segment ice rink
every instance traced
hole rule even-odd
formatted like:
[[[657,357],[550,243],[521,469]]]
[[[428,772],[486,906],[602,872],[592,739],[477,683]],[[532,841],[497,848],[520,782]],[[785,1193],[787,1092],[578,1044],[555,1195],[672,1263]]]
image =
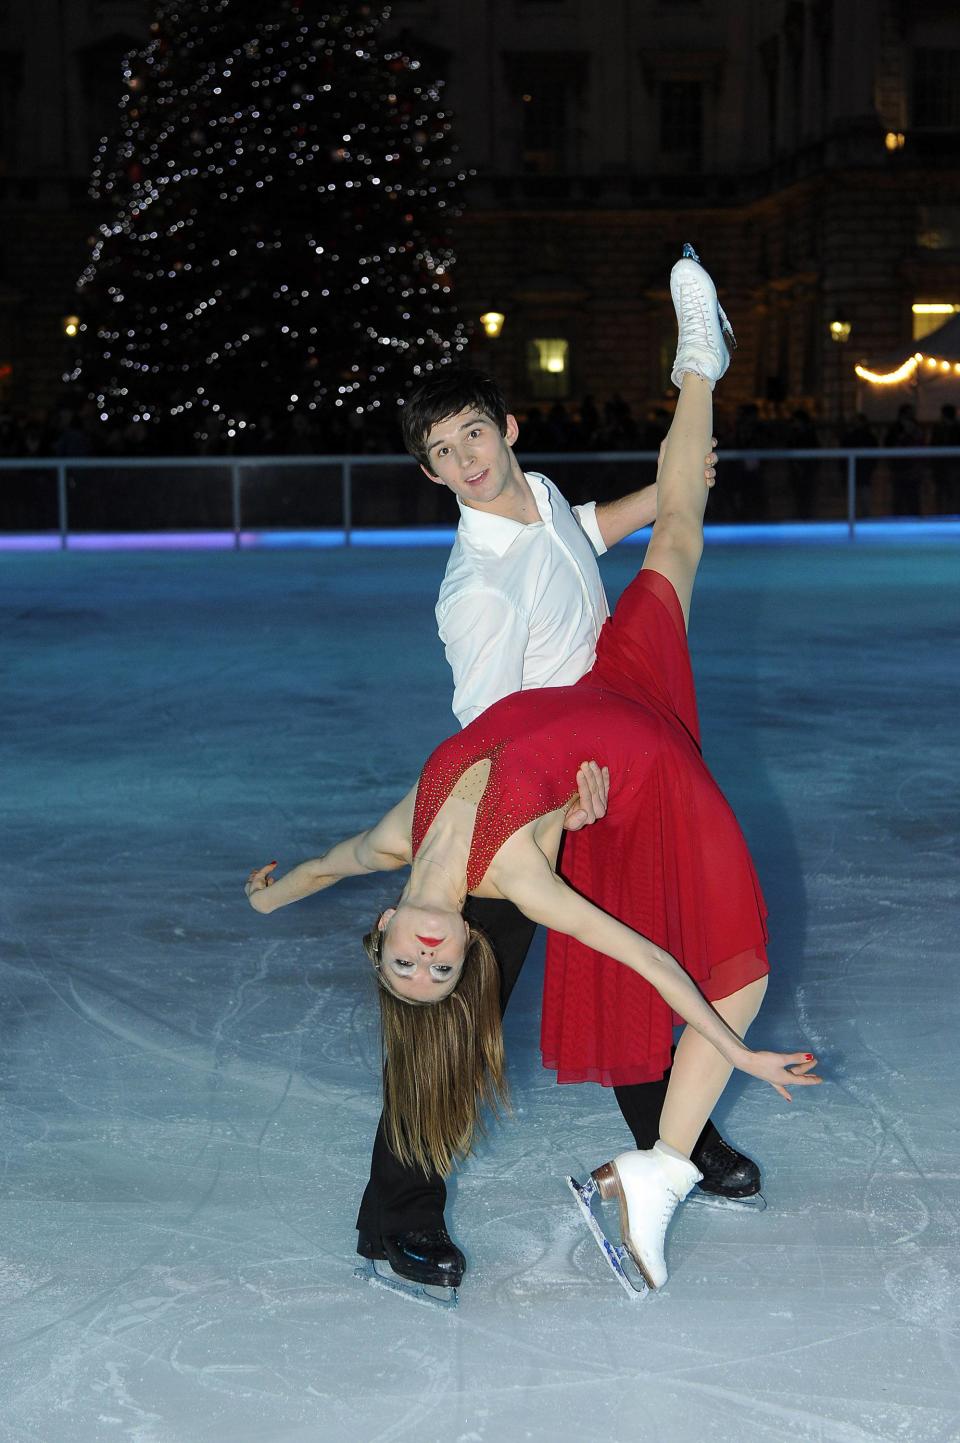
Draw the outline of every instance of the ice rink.
[[[960,1143],[958,1139],[958,560],[956,541],[839,545],[707,547],[691,628],[706,755],[745,827],[770,904],[773,982],[754,1040],[817,1051],[828,1082],[787,1104],[763,1084],[735,1078],[715,1116],[728,1137],[762,1163],[769,1209],[760,1215],[685,1204],[669,1236],[667,1290],[636,1306],[621,1293],[577,1219],[562,1174],[585,1174],[629,1141],[613,1099],[597,1086],[557,1088],[537,1057],[541,946],[532,954],[506,1020],[514,1112],[457,1176],[446,1217],[469,1262],[458,1311],[446,1313],[353,1279],[354,1222],[379,1106],[374,994],[358,939],[397,879],[359,880],[264,919],[250,911],[240,886],[248,869],[278,857],[282,868],[369,823],[410,785],[432,744],[452,730],[448,675],[431,616],[443,549],[249,553],[8,555],[2,559],[3,814],[0,1299],[0,1441],[7,1443],[544,1443],[587,1437],[605,1442],[954,1443],[960,1438]],[[602,562],[612,599],[642,555],[633,545]]]

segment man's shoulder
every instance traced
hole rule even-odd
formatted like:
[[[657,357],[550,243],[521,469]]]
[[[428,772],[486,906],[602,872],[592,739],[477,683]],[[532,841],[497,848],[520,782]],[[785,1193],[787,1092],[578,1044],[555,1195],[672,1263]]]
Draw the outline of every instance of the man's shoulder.
[[[509,566],[505,566],[503,558],[487,550],[473,546],[459,534],[450,554],[438,594],[437,607],[438,613],[464,597],[480,592],[504,592],[508,589],[510,572]]]

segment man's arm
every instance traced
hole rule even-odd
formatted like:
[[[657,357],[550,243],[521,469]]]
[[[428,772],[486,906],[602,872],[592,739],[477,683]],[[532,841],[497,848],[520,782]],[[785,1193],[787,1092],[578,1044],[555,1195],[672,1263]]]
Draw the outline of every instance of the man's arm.
[[[657,508],[657,484],[653,483],[624,497],[611,501],[597,504],[595,513],[597,526],[604,545],[608,549],[627,536],[640,529],[652,525],[656,518]]]
[[[459,593],[438,615],[439,632],[453,674],[454,688],[453,710],[461,726],[465,726],[500,698],[522,689],[524,655],[529,639],[529,628],[526,620],[501,592],[477,589]]]
[[[657,514],[657,484],[655,483],[616,500],[597,504],[595,510],[595,523],[605,548],[608,549],[627,536],[638,530],[653,524]],[[716,477],[716,450],[712,450],[705,459],[704,477],[708,488],[714,485]],[[664,449],[661,444],[657,467],[658,478]],[[594,541],[586,524],[584,528],[592,541]],[[712,440],[712,448],[716,447],[717,441],[715,436]]]

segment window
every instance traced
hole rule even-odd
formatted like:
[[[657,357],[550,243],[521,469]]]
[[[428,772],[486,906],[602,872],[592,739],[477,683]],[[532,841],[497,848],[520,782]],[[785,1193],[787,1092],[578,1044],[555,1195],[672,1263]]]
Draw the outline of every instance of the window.
[[[527,346],[527,375],[532,396],[538,400],[564,400],[571,394],[569,343],[564,337],[533,338]]]
[[[938,129],[960,129],[960,49],[933,49],[919,48],[914,52],[912,121],[915,128]]]
[[[703,86],[698,80],[661,80],[660,87],[660,148],[663,153],[685,160],[689,169],[699,169],[701,165],[703,136]]]
[[[918,215],[917,244],[920,249],[929,250],[945,250],[960,249],[960,206],[951,206],[920,206]]]
[[[960,303],[939,301],[937,302],[924,301],[913,303],[912,310],[913,329],[912,334],[914,340],[918,340],[937,330],[954,315],[960,313]]]
[[[513,52],[505,56],[508,88],[513,99],[516,143],[520,169],[526,174],[552,174],[561,173],[575,166],[577,133],[574,121],[587,66],[587,57],[571,52]]]

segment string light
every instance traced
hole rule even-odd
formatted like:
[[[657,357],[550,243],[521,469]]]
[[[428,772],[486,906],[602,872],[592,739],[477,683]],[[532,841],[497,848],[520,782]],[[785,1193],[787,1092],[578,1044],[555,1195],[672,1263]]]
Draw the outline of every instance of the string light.
[[[875,372],[859,364],[854,367],[855,374],[862,379],[876,385],[897,385],[907,380],[923,367],[930,371],[960,375],[960,362],[952,362],[948,359],[929,356],[918,351],[908,358],[898,368],[886,373]]]

